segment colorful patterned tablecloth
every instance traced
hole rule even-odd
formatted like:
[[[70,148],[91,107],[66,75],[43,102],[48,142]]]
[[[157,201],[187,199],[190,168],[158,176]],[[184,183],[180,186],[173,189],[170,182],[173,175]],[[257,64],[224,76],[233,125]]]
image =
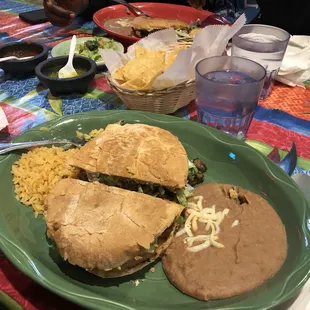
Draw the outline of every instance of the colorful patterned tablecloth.
[[[89,91],[85,96],[72,95],[56,98],[40,85],[37,78],[33,77],[25,80],[14,80],[7,76],[0,70],[0,105],[3,109],[9,121],[9,138],[13,137],[34,126],[60,116],[93,110],[120,109],[126,109],[121,101],[113,94],[106,81],[104,73],[98,73]],[[279,149],[281,157],[285,155],[295,141],[298,157],[297,167],[294,172],[310,173],[310,88],[293,88],[276,83],[271,96],[266,101],[261,101],[248,133],[247,142],[266,155],[275,147]],[[78,36],[97,35],[101,33],[92,22],[86,22],[78,17],[70,27],[63,29],[55,27],[48,23],[32,26],[19,20],[18,13],[38,8],[41,4],[41,0],[31,0],[27,2],[20,0],[0,0],[0,45],[17,40],[26,40],[43,43],[51,47],[75,34]],[[0,300],[6,301],[6,308],[19,304],[25,309],[29,310],[40,309],[78,309],[78,307],[67,302],[56,296],[39,286],[22,274],[4,257],[0,255]],[[195,119],[197,114],[193,103],[178,111],[175,115],[189,119]],[[4,134],[0,135],[0,140],[8,137]],[[3,293],[7,294],[13,299],[5,298]]]

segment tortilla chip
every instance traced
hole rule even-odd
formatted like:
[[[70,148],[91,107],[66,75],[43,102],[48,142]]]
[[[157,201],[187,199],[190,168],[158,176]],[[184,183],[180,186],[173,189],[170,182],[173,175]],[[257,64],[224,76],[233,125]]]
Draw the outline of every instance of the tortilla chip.
[[[122,87],[129,89],[133,89],[138,90],[143,89],[141,88],[145,87],[145,84],[142,79],[133,79],[128,81],[123,84],[122,83]]]
[[[148,78],[146,77],[137,78],[132,80],[127,81],[126,83],[122,84],[122,87],[130,89],[139,90],[147,90],[152,89],[152,86],[154,81],[157,77],[163,73],[163,71],[162,70],[158,70],[156,73],[152,72],[152,75],[149,75]]]
[[[164,51],[152,50],[145,49],[145,48],[138,45],[135,48],[135,57],[137,58],[141,58],[145,56],[152,58],[152,57],[156,58],[157,56],[162,54],[165,53]]]
[[[130,60],[129,60],[125,66],[123,68],[123,72],[125,80],[127,81],[139,78],[146,70],[148,66],[148,62],[146,59],[142,58],[135,58]]]
[[[144,90],[152,88],[153,81],[160,75],[165,71],[166,63],[166,51],[151,51],[137,45],[135,49],[136,53],[136,57],[130,60],[122,67],[117,70],[113,75],[114,79],[118,81],[122,86],[122,87],[139,90]]]
[[[156,51],[156,53],[152,53],[146,52],[143,56],[129,60],[125,66],[118,70],[118,73],[117,78],[114,76],[115,79],[120,79],[126,82],[130,81],[137,80],[143,81],[143,86],[144,85],[149,83],[149,81],[153,80],[154,76],[158,76],[158,72],[163,72],[165,65],[165,52]],[[121,78],[121,73],[123,74],[123,78]],[[142,85],[142,84],[138,83],[137,85]]]
[[[147,50],[144,48],[138,45],[135,47],[135,52],[136,58],[138,58],[144,56],[146,53],[147,55]]]
[[[126,80],[124,76],[123,69],[122,67],[120,68],[115,72],[114,72],[113,76],[115,80],[117,80],[120,84],[126,82]]]

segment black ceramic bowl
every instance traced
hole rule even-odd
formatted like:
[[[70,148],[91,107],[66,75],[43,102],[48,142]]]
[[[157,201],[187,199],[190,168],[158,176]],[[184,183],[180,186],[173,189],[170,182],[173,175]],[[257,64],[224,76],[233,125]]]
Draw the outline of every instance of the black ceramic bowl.
[[[48,58],[48,48],[41,44],[36,43],[18,42],[12,43],[6,44],[0,47],[0,57],[16,56],[20,58],[23,57],[27,57],[31,56],[31,58],[24,60],[9,60],[4,62],[0,62],[0,68],[13,77],[22,78],[31,74],[34,74],[35,69],[38,64]]]
[[[76,77],[72,78],[59,79],[57,74],[59,70],[67,63],[68,56],[61,56],[59,57],[51,58],[46,60],[41,63],[36,67],[35,72],[40,81],[45,87],[50,89],[50,91],[53,96],[57,96],[67,94],[77,93],[84,94],[87,92],[89,84],[93,79],[96,73],[96,63],[92,60],[86,57],[80,56],[74,56],[73,63],[74,68],[76,69],[78,73],[82,70],[83,72]]]

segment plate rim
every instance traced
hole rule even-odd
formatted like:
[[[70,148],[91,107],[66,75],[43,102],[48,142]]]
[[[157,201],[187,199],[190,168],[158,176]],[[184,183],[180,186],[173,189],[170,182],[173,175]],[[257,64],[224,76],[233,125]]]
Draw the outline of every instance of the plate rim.
[[[154,121],[161,122],[173,121],[175,123],[186,123],[203,128],[217,140],[222,143],[231,144],[233,143],[224,141],[221,138],[225,137],[235,142],[235,144],[245,147],[258,156],[264,161],[267,169],[274,175],[274,173],[269,169],[269,165],[276,170],[277,178],[283,183],[292,188],[303,198],[305,208],[303,214],[303,219],[310,218],[310,202],[308,202],[295,182],[287,183],[283,178],[289,180],[290,178],[283,170],[262,154],[251,146],[231,136],[227,137],[227,134],[206,126],[182,118],[171,116],[147,112],[120,110],[111,110],[109,111],[93,111],[59,117],[44,123],[38,125],[26,131],[15,139],[16,141],[20,137],[29,132],[40,131],[40,127],[46,127],[51,128],[66,120],[73,119],[98,117],[96,118],[109,117],[115,115],[119,115],[123,118],[129,113],[139,115],[150,119]],[[76,304],[89,308],[99,309],[97,306],[90,307],[90,302],[94,297],[89,296],[87,303],[87,298],[78,293],[66,290],[53,286],[46,282],[44,277],[40,275],[39,271],[36,272],[35,264],[21,248],[12,242],[0,231],[0,248],[11,263],[18,269],[34,281],[47,289],[53,293]],[[255,309],[270,309],[289,300],[297,294],[310,277],[310,267],[307,273],[298,282],[285,296],[277,296],[277,302],[262,308],[252,308]],[[108,300],[104,295],[101,299],[105,304],[100,304],[100,309],[128,309],[132,310],[136,309],[129,306],[122,305]],[[18,255],[22,254],[22,258],[30,264],[31,268],[27,268],[24,264],[20,263],[14,252],[9,249],[13,244],[14,249],[18,248],[19,252]],[[305,260],[298,270],[304,269],[310,266],[310,255],[303,260]],[[305,235],[310,236],[309,230],[305,221],[302,222],[301,227]],[[99,295],[80,287],[73,283],[72,285],[80,291],[86,291],[94,296]],[[239,306],[232,305],[229,308],[225,306],[221,309],[246,309]],[[10,156],[11,154],[0,156],[0,163]],[[78,294],[81,297],[77,298]],[[280,174],[281,178],[278,176]]]
[[[4,305],[2,306],[6,307],[11,310],[23,310],[22,306],[13,298],[8,294],[3,291],[0,291],[0,302]]]

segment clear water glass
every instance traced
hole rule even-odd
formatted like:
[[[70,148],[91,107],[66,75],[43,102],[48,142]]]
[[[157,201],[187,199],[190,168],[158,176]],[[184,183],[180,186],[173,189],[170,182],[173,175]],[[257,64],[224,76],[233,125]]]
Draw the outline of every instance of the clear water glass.
[[[274,80],[278,73],[290,38],[290,34],[284,30],[276,27],[265,25],[253,24],[243,26],[239,32],[232,38],[232,56],[243,57],[257,62],[263,66],[266,69],[267,73],[265,81],[260,98],[261,99],[265,99],[271,93]]]
[[[245,139],[249,127],[255,112],[266,74],[266,70],[259,64],[253,61],[243,58],[230,56],[217,56],[201,60],[196,66],[196,75],[195,79],[196,89],[196,101],[198,117],[199,122],[218,129],[235,136],[240,139]]]

